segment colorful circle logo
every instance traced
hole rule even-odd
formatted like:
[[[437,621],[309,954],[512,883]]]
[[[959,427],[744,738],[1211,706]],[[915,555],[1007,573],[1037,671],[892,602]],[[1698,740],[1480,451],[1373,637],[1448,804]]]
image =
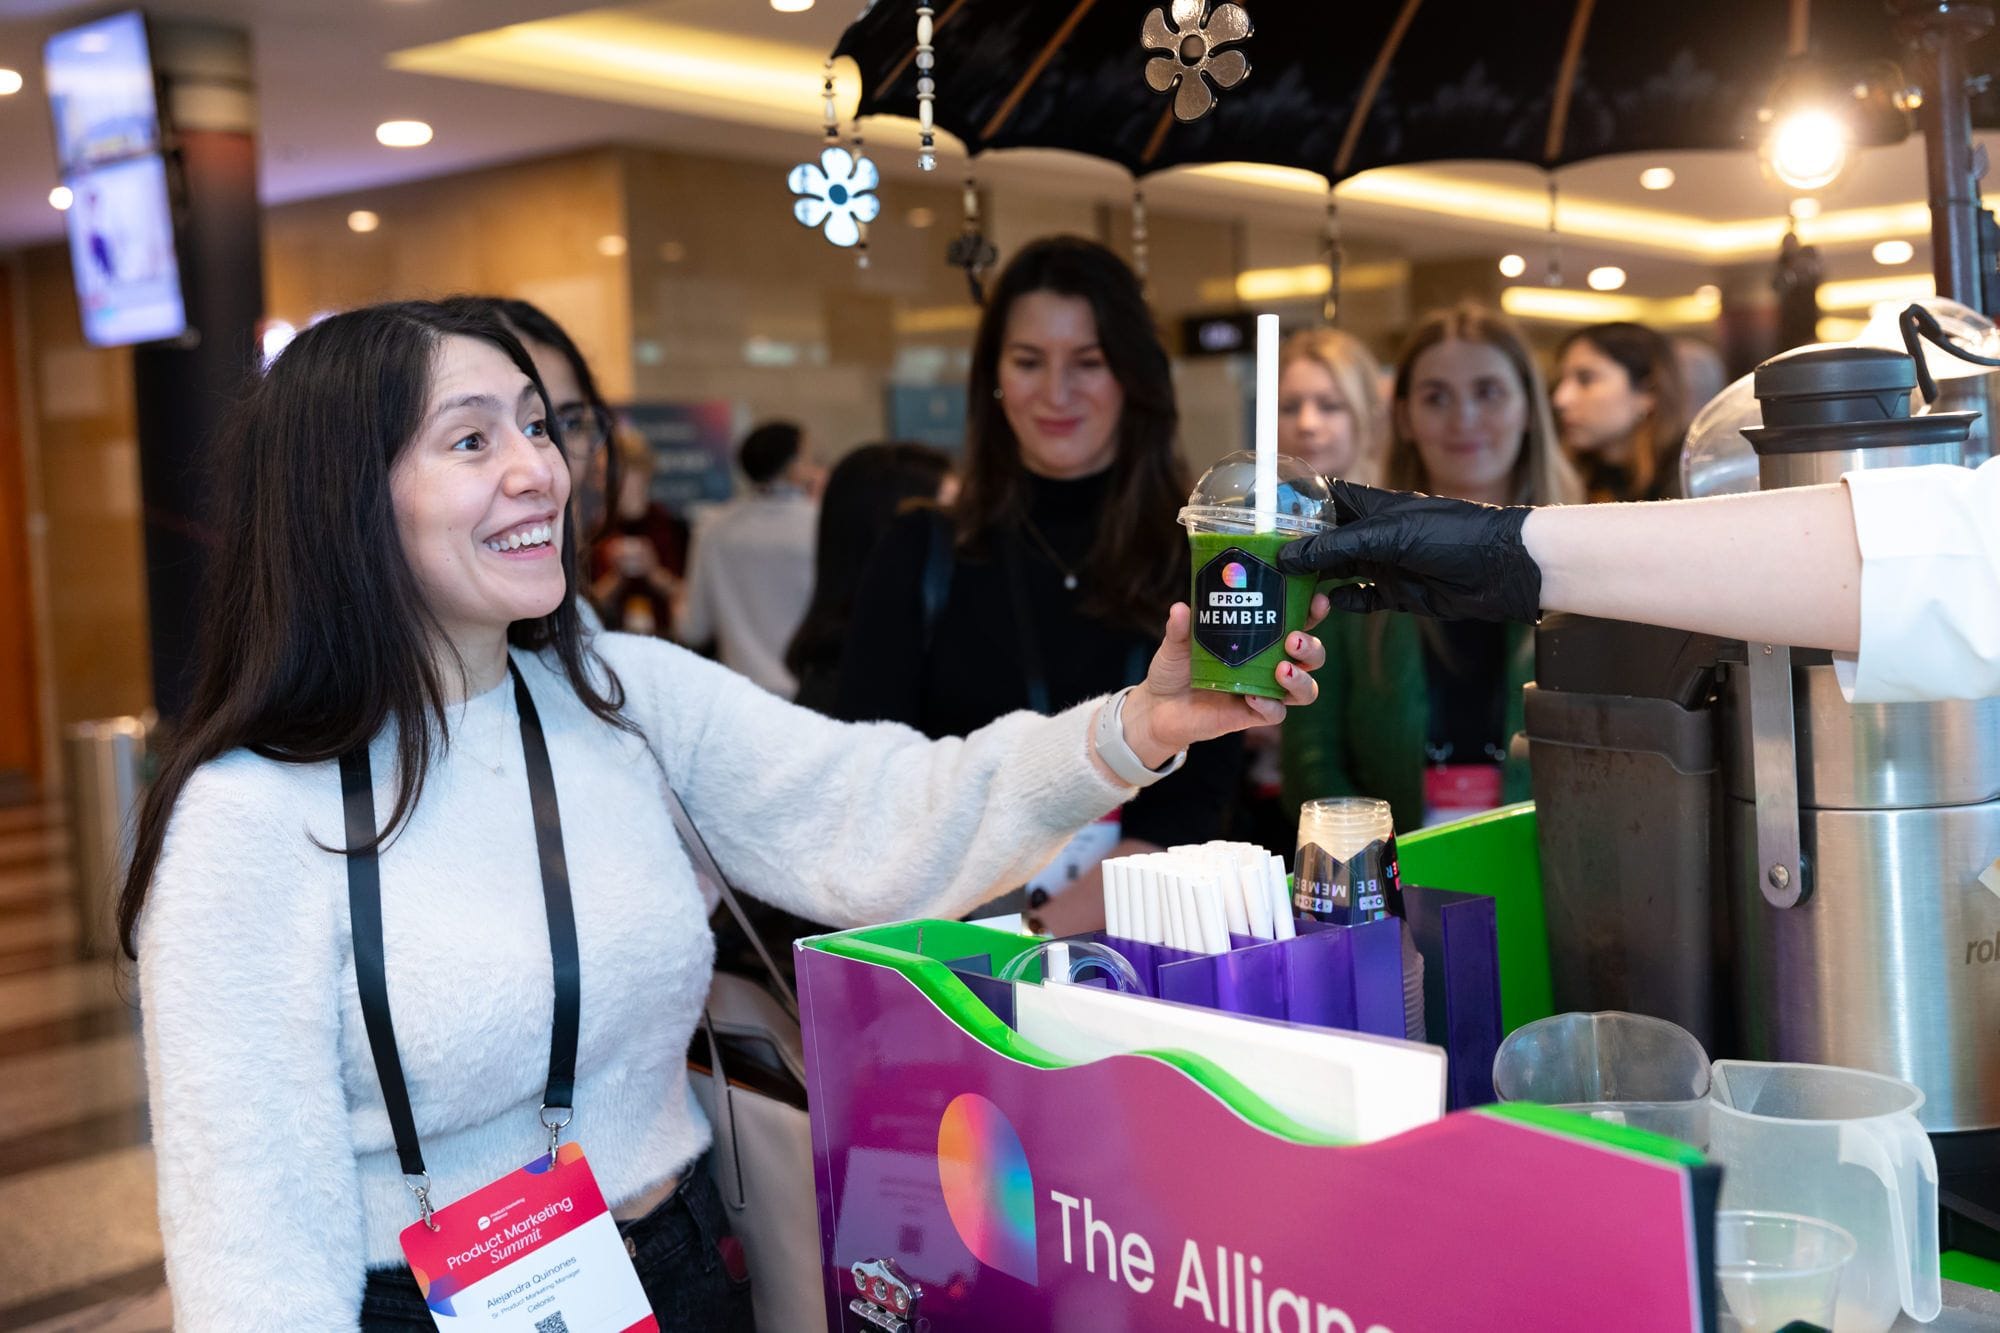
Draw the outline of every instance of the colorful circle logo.
[[[956,1097],[947,1107],[939,1125],[938,1148],[940,1184],[947,1210],[963,1243],[985,1265],[1033,1285],[1037,1270],[1034,1186],[1026,1155],[1015,1129],[1000,1108],[982,1095],[967,1093]]]
[[[1241,590],[1248,587],[1248,571],[1241,562],[1231,562],[1226,564],[1222,572],[1223,583],[1228,589]]]

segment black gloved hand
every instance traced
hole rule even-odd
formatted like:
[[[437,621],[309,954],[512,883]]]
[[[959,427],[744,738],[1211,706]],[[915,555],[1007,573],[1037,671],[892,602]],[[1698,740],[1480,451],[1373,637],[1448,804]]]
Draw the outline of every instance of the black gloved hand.
[[[1333,578],[1359,578],[1367,582],[1329,589],[1334,608],[1354,612],[1398,610],[1444,619],[1535,622],[1540,614],[1541,572],[1523,544],[1522,531],[1530,506],[1501,507],[1333,481],[1331,509],[1336,528],[1282,548],[1277,564],[1287,574],[1314,572]]]

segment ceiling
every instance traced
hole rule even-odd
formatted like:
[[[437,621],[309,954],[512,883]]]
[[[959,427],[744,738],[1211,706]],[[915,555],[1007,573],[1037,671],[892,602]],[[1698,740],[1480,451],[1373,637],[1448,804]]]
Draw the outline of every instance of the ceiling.
[[[762,0],[661,0],[606,9],[536,0],[164,0],[145,6],[156,19],[199,19],[247,26],[253,35],[260,93],[263,195],[270,204],[334,194],[609,141],[650,144],[782,162],[817,143],[819,64],[855,11],[855,0],[822,0],[806,14],[777,14]],[[1587,162],[1560,173],[1567,266],[1618,261],[1632,272],[1634,289],[1664,294],[1687,291],[1721,263],[1764,260],[1773,252],[1787,201],[1747,152],[1658,155]],[[1537,272],[1547,213],[1545,176],[1523,165],[1468,163],[1374,172],[1342,185],[1342,220],[1354,239],[1376,239],[1413,258],[1526,252]],[[41,43],[50,32],[99,15],[114,6],[77,0],[0,0],[0,62],[27,77],[22,93],[0,99],[0,249],[59,238],[60,219],[46,201],[55,171],[39,69]],[[1921,143],[1870,150],[1823,201],[1827,216],[1804,230],[1826,250],[1832,277],[1877,275],[1867,244],[1892,233],[1917,243],[1916,271],[1924,264]],[[1227,170],[1174,173],[1147,183],[1157,209],[1268,218],[1315,226],[1324,192],[1313,177],[1283,181]],[[1036,189],[1128,200],[1131,185],[1118,169],[1059,154],[1001,154],[980,169],[989,184],[1032,179]],[[892,180],[915,174],[913,125],[870,125],[870,146]],[[437,136],[423,149],[393,150],[375,144],[373,125],[390,117],[428,120]],[[1640,168],[1670,165],[1678,180],[1663,193],[1639,188]],[[1848,241],[1834,236],[1840,218],[1853,223]]]

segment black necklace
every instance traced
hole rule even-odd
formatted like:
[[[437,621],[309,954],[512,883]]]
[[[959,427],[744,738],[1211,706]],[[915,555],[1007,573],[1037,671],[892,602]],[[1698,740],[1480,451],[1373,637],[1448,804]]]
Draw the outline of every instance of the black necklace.
[[[1022,520],[1023,529],[1039,550],[1063,576],[1063,585],[1066,591],[1075,591],[1079,584],[1078,574],[1060,557],[1030,517],[1023,515]]]

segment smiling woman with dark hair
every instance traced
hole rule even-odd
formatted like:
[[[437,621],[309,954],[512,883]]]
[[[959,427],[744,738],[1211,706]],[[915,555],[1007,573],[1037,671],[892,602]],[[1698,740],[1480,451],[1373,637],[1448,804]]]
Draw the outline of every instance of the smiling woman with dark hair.
[[[726,670],[658,640],[579,631],[569,473],[533,361],[491,310],[407,302],[335,315],[302,334],[250,390],[218,452],[212,505],[219,534],[194,698],[144,802],[119,921],[138,962],[161,1223],[177,1328],[203,1330],[432,1329],[426,1294],[398,1242],[413,1223],[455,1227],[451,1204],[524,1169],[592,1175],[620,1229],[588,1279],[600,1292],[623,1283],[667,1330],[745,1330],[751,1325],[742,1262],[704,1163],[710,1129],[687,1087],[685,1053],[712,974],[708,910],[669,814],[677,793],[729,878],[786,910],[844,924],[963,911],[1012,884],[1194,742],[1273,718],[1283,709],[1189,689],[1186,609],[1178,609],[1142,687],[1047,718],[1009,717],[960,741],[931,742],[905,728],[842,725],[780,701]],[[1288,666],[1288,698],[1310,700],[1310,678]]]
[[[994,283],[972,351],[963,489],[946,522],[919,513],[898,522],[878,547],[855,602],[842,663],[837,716],[901,721],[933,736],[962,735],[1018,708],[1050,713],[1139,679],[1168,609],[1189,587],[1188,544],[1175,518],[1191,486],[1177,448],[1178,413],[1169,362],[1135,274],[1115,253],[1091,240],[1057,235],[1024,246]],[[1098,864],[1102,858],[1219,836],[1236,793],[1243,748],[1233,739],[1195,749],[1184,768],[1098,826],[1024,886],[1019,905],[1054,934],[1102,925]]]

